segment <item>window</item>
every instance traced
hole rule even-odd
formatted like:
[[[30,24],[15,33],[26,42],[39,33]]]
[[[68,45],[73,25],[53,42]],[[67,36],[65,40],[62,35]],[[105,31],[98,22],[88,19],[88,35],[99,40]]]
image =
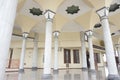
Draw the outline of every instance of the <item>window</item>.
[[[64,63],[71,63],[71,59],[70,50],[68,49],[64,49]]]
[[[79,50],[73,50],[73,59],[74,61],[72,62],[76,63],[80,63],[79,56]]]
[[[98,63],[102,62],[100,60],[100,54],[98,53],[96,53],[96,59],[97,63]]]

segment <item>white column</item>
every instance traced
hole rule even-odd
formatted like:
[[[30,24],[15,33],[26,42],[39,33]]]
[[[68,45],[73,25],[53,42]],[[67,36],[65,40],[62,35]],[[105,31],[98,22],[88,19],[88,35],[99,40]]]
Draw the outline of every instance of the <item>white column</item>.
[[[81,75],[82,79],[80,80],[89,80],[88,71],[86,70],[87,71],[82,71],[82,77]]]
[[[46,21],[46,28],[45,41],[45,45],[44,58],[44,67],[43,74],[43,78],[47,78],[51,76],[51,57],[52,43],[52,20],[54,16],[55,13],[51,12],[53,11],[47,10],[44,15],[45,15]]]
[[[39,35],[37,34],[35,34],[34,44],[33,57],[32,66],[32,70],[37,70],[37,66],[38,56],[38,39]]]
[[[55,31],[54,33],[53,31],[54,39],[54,72],[57,73],[58,71],[58,41],[59,31]]]
[[[105,7],[101,8],[101,9],[97,11],[98,16],[99,15],[103,29],[104,42],[105,44],[106,56],[108,68],[108,75],[109,73],[108,78],[108,79],[112,80],[116,80],[114,78],[118,76],[118,73],[116,65],[114,52],[112,40],[109,26],[108,17],[109,9]]]
[[[81,47],[82,51],[81,49],[82,57],[82,67],[83,71],[85,69],[87,69],[87,62],[86,55],[86,51],[85,38],[85,34],[82,30],[80,34],[81,40]]]
[[[14,22],[16,14],[17,2],[19,0],[0,0],[0,54],[1,52],[0,59],[0,79],[3,80],[4,80],[5,69],[7,60],[8,53],[10,45],[11,38],[12,34],[13,26],[14,26]]]
[[[120,47],[118,47],[118,51],[117,49],[118,53],[119,61],[119,66],[120,64]]]
[[[53,80],[59,80],[59,78],[58,74],[54,74],[53,76]]]
[[[93,49],[92,36],[92,31],[90,30],[86,32],[86,33],[88,37],[88,45],[89,49],[90,61],[90,69],[93,71],[95,71],[95,67],[94,54]]]
[[[91,73],[91,80],[97,80],[97,75],[95,74]],[[99,73],[99,75],[100,75],[100,74]]]
[[[26,41],[28,34],[29,33],[25,32],[23,34],[23,39],[22,48],[20,60],[19,71],[20,72],[24,72],[24,61],[26,48]]]
[[[119,65],[120,63],[120,44],[116,44],[115,46],[116,48],[119,60]]]
[[[19,73],[18,76],[18,80],[23,80],[23,76],[24,74],[23,73]]]
[[[32,71],[31,78],[28,80],[32,79],[30,80],[38,80],[38,75],[39,77],[38,72],[39,71]]]

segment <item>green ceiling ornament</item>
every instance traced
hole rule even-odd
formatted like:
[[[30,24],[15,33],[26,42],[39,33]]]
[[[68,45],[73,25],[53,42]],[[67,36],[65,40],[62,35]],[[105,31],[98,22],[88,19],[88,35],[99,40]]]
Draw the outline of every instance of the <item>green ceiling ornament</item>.
[[[99,23],[98,23],[94,25],[94,28],[100,28],[102,25]]]
[[[39,16],[40,15],[42,15],[43,11],[42,11],[38,8],[34,8],[34,7],[31,9],[29,9],[31,14]]]
[[[120,4],[116,3],[111,5],[110,4],[109,12],[113,12],[120,8]]]
[[[116,34],[115,33],[111,33],[112,36]]]
[[[66,12],[69,14],[73,14],[78,13],[79,9],[80,11],[79,6],[71,5],[73,6],[67,7]]]

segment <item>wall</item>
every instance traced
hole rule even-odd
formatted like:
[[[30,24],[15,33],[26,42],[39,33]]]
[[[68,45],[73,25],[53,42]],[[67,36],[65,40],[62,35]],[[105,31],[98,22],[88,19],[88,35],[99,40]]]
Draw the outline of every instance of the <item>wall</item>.
[[[20,58],[21,49],[17,48],[13,48],[13,52],[12,57],[11,64],[10,68],[19,68]],[[8,60],[6,66],[7,67],[8,67],[10,58],[11,50],[9,50],[8,59],[7,57]]]
[[[80,50],[81,45],[80,42],[81,44],[80,39],[80,33],[74,32],[70,33],[61,33],[59,37],[59,55],[58,53],[59,57],[59,68],[66,68],[66,64],[64,64],[64,48],[70,49],[71,51],[71,61],[70,68],[81,68],[82,65],[81,64],[82,63],[81,60],[81,48]],[[19,64],[20,56],[21,53],[22,39],[20,40],[12,40],[11,44],[11,48],[15,49],[14,50],[13,57],[12,56],[13,61],[16,61],[16,66],[13,65],[13,68],[18,68]],[[33,40],[29,39],[27,39],[27,43],[25,57],[24,67],[29,68],[33,67],[32,66],[32,62],[33,48]],[[38,47],[39,45],[38,58],[38,66],[39,68],[43,68],[43,62],[44,46],[45,34],[41,33],[39,37],[39,42]],[[80,60],[80,64],[75,64],[73,62],[73,52],[72,50],[75,49],[79,49],[79,54],[80,54],[79,56]],[[53,37],[52,46],[52,56],[51,66],[53,69],[54,61],[54,39]],[[93,40],[94,44],[99,45],[99,42],[94,40],[96,40],[96,38],[93,38]],[[101,54],[101,59],[102,57],[102,53],[98,50],[96,50],[96,52]],[[98,66],[102,66],[103,64],[101,63],[99,64],[98,65]],[[102,63],[102,58],[101,61]]]
[[[104,51],[99,51],[101,50],[94,49],[94,53],[101,55],[100,56],[100,63],[97,63],[97,66],[100,67],[104,66],[103,55],[104,55]]]

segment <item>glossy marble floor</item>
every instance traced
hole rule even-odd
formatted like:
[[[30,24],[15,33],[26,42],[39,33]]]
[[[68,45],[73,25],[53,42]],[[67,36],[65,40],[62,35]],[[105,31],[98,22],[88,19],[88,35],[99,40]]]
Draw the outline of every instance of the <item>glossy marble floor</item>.
[[[63,70],[59,70],[59,73],[57,74],[52,74],[53,78],[49,80],[105,80],[105,79],[107,75],[107,69],[105,68],[99,68],[96,74],[93,73],[89,71],[83,71],[80,69],[75,69]],[[42,79],[41,79],[43,71],[41,70],[43,69],[40,69],[36,71],[31,71],[30,69],[26,69],[25,72],[26,73],[11,72],[6,72],[6,78],[5,76],[6,79],[4,80],[44,80]]]

